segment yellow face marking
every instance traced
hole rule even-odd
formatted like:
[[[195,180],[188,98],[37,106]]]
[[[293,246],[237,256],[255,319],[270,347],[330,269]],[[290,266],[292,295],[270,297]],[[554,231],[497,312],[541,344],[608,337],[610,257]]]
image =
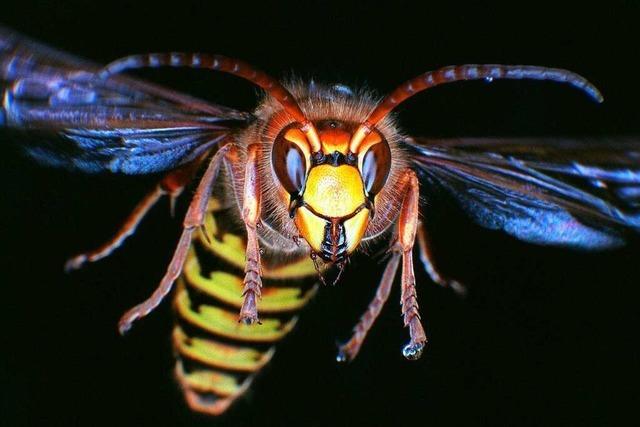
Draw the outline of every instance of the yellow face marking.
[[[347,253],[353,252],[359,244],[366,230],[369,219],[369,210],[361,208],[365,201],[364,189],[361,176],[357,168],[347,165],[335,166],[323,164],[312,168],[308,176],[303,199],[307,206],[300,207],[296,212],[295,221],[298,230],[316,253],[322,252],[322,246],[325,239],[325,228],[328,223],[326,219],[320,217],[319,215],[329,218],[337,218],[346,217],[353,214],[358,208],[362,209],[355,216],[344,222],[344,230],[347,241]]]
[[[296,210],[295,223],[299,231],[315,252],[319,252],[321,250],[321,246],[324,236],[324,229],[326,221],[310,212],[306,207],[302,207]]]
[[[362,171],[363,167],[364,156],[371,147],[376,144],[382,142],[380,134],[376,131],[369,133],[358,149],[358,168]]]
[[[359,171],[354,166],[344,165],[336,167],[324,164],[312,168],[308,176],[303,199],[309,205],[318,213],[327,217],[340,217],[349,215],[365,202],[364,187]]]
[[[352,253],[358,246],[365,232],[369,222],[369,215],[370,213],[368,209],[363,209],[353,217],[344,222],[346,240],[347,238],[347,252]]]
[[[311,154],[310,145],[308,140],[305,134],[300,129],[296,128],[291,128],[285,133],[284,138],[289,141],[296,144],[302,151],[307,159],[309,159]]]
[[[302,145],[308,144],[307,139],[304,133],[299,129],[295,128],[291,128],[285,133],[284,137],[288,140],[297,144]]]
[[[382,139],[380,135],[377,131],[374,131],[369,134],[363,141],[358,150],[359,153],[364,153],[373,145],[378,143],[382,141]]]

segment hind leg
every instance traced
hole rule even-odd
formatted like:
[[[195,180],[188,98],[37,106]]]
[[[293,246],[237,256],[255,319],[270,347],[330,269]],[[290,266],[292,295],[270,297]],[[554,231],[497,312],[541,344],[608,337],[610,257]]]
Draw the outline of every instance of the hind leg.
[[[200,158],[169,173],[157,184],[155,188],[142,199],[125,220],[115,234],[103,244],[92,250],[77,255],[69,259],[65,264],[65,271],[77,270],[89,262],[95,262],[110,255],[123,244],[126,239],[135,233],[136,229],[149,211],[162,197],[169,196],[171,199],[172,213],[175,200],[181,193],[186,185],[190,182],[198,167],[202,163]]]

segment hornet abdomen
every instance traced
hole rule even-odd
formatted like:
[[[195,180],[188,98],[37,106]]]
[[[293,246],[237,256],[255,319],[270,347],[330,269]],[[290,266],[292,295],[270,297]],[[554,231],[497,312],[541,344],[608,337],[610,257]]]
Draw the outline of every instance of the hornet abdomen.
[[[259,301],[261,324],[249,325],[239,322],[237,312],[242,303],[242,295],[245,258],[246,238],[242,233],[236,234],[224,230],[222,224],[229,223],[217,200],[211,198],[205,228],[208,238],[202,230],[194,238],[174,299],[176,319],[172,340],[176,357],[176,374],[188,404],[194,410],[218,416],[247,390],[258,371],[269,362],[274,353],[276,343],[292,330],[297,320],[297,314],[315,294],[317,275],[313,262],[307,256],[281,261],[278,253],[263,254],[263,280],[262,297]]]

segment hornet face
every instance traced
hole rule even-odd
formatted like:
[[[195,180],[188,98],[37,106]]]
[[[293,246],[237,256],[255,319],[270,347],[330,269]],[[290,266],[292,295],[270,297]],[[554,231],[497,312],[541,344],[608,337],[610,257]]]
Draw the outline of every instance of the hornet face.
[[[321,150],[312,153],[305,133],[295,124],[283,129],[276,139],[272,153],[272,165],[278,179],[290,196],[289,211],[301,236],[307,241],[314,253],[328,263],[342,263],[358,247],[375,212],[375,196],[383,187],[389,174],[391,162],[391,153],[388,144],[379,132],[373,131],[364,139],[357,154],[348,150],[352,134],[345,123],[328,120],[316,124]]]

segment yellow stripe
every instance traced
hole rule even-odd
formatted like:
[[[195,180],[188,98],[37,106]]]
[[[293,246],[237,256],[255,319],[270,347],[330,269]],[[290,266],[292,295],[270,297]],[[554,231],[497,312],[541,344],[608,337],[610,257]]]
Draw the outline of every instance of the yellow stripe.
[[[221,240],[217,238],[218,234],[218,229],[216,221],[213,215],[206,215],[204,226],[209,238],[208,240],[204,235],[202,228],[197,235],[201,243],[208,249],[216,255],[238,268],[243,269],[245,265],[245,245],[243,239],[238,236],[228,233],[223,233]]]
[[[207,212],[211,213],[219,211],[223,208],[221,203],[218,199],[214,197],[210,197],[208,201],[207,210]]]
[[[244,239],[236,235],[229,233],[222,233],[221,239],[217,239],[218,231],[217,223],[213,215],[207,215],[205,219],[205,229],[210,239],[206,238],[201,229],[198,233],[198,238],[202,245],[214,254],[227,262],[240,269],[244,269],[245,265],[245,244]],[[317,274],[313,262],[309,258],[305,256],[296,261],[272,268],[262,265],[263,278],[286,279],[301,278],[311,276]]]
[[[198,259],[192,251],[185,265],[183,272],[188,283],[200,291],[232,306],[240,308],[242,304],[243,280],[235,275],[226,272],[218,271],[212,272],[209,277],[203,277]],[[316,285],[303,294],[301,288],[293,287],[265,287],[262,291],[262,297],[259,301],[259,311],[263,313],[272,313],[292,311],[303,307],[315,294],[317,290]]]
[[[191,302],[187,291],[182,283],[176,295],[176,309],[178,313],[183,319],[196,326],[206,331],[225,337],[232,338],[244,341],[265,342],[273,342],[278,340],[285,336],[295,325],[297,318],[293,318],[288,322],[284,323],[277,319],[269,318],[261,318],[262,324],[247,325],[238,322],[238,313],[234,312],[232,313],[220,308],[208,305],[199,305],[197,311],[191,310]]]
[[[272,268],[263,266],[263,277],[277,279],[294,279],[317,275],[318,274],[312,260],[306,256],[296,261],[278,267]]]
[[[242,386],[233,375],[229,375],[213,370],[198,370],[188,373],[184,372],[181,360],[176,361],[176,374],[182,385],[201,393],[212,393],[224,397],[235,395],[240,390]]]
[[[204,338],[188,337],[181,328],[175,327],[173,334],[173,342],[175,347],[179,350],[182,355],[211,366],[226,369],[247,372],[254,372],[270,361],[274,351],[270,350],[264,353],[252,348],[237,346],[232,346],[215,342]]]
[[[249,376],[244,382],[239,390],[234,394],[230,396],[217,398],[213,400],[209,396],[205,396],[183,384],[183,390],[185,399],[189,407],[194,411],[209,415],[218,416],[225,412],[237,398],[246,392],[250,385],[253,377]]]

